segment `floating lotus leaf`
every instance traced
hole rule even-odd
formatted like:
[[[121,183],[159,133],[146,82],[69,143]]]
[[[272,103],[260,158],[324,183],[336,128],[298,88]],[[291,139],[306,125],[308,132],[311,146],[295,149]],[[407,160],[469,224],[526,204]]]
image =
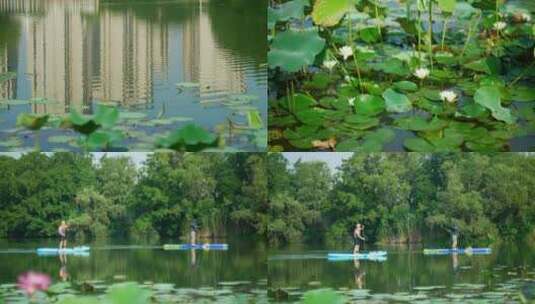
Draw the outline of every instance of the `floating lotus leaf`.
[[[336,25],[351,8],[352,8],[354,1],[350,0],[317,0],[314,4],[312,13],[312,17],[315,23],[322,26],[332,26]]]
[[[511,88],[511,96],[510,96],[513,101],[517,101],[528,102],[535,101],[535,87],[517,86]]]
[[[409,138],[404,141],[404,145],[409,151],[418,152],[431,152],[435,151],[435,147],[425,139],[419,137],[415,137],[413,138]]]
[[[21,113],[17,118],[17,126],[22,126],[28,129],[33,130],[38,130],[42,128],[46,123],[48,121],[49,115],[37,115],[25,113]]]
[[[400,81],[393,84],[394,88],[395,88],[399,90],[409,92],[413,92],[417,90],[418,88],[417,84],[413,82],[409,81]]]
[[[287,21],[291,19],[296,19],[300,20],[304,18],[304,7],[309,5],[307,0],[293,0],[279,5],[276,9],[268,8],[268,28],[273,28],[278,21]]]
[[[271,68],[279,67],[283,70],[290,72],[295,72],[302,68],[312,64],[317,54],[321,52],[325,46],[325,40],[318,35],[318,30],[314,28],[306,30],[288,30],[277,35],[273,40],[268,56],[268,61]]]
[[[91,133],[88,137],[86,141],[87,148],[92,151],[99,150],[107,150],[113,146],[116,143],[124,139],[124,136],[121,131],[107,130],[105,131],[98,131]]]
[[[355,103],[355,109],[357,114],[372,116],[377,115],[381,113],[385,110],[385,104],[384,100],[380,97],[372,95],[363,94],[358,96]]]
[[[359,33],[359,38],[363,40],[364,42],[369,43],[374,43],[381,39],[381,34],[378,29],[378,28],[374,26],[372,27],[366,27],[360,30]]]
[[[194,152],[202,150],[206,148],[217,146],[217,141],[218,137],[215,135],[194,124],[189,124],[175,131],[168,135],[167,137],[161,138],[156,143],[158,147],[171,149],[179,151],[190,151]]]
[[[483,86],[477,90],[474,96],[475,102],[488,109],[491,111],[492,116],[498,120],[503,121],[509,124],[513,124],[516,119],[512,115],[510,110],[506,108],[502,107],[501,102],[500,92],[498,88],[494,87],[487,86]]]
[[[412,109],[412,105],[410,101],[406,95],[398,93],[391,89],[387,89],[383,94],[383,97],[385,101],[387,111],[389,112],[400,113],[409,111]]]
[[[296,113],[296,116],[298,120],[305,124],[316,125],[320,125],[324,122],[323,121],[326,111],[323,109],[316,108],[312,108],[310,109],[304,110]]]

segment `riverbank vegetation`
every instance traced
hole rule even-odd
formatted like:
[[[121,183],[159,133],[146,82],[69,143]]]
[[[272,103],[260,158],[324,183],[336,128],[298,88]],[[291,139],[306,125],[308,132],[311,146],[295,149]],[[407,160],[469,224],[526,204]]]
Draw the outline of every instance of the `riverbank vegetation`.
[[[462,247],[502,240],[515,240],[535,235],[535,205],[532,200],[535,194],[535,158],[529,154],[508,153],[492,154],[460,153],[445,154],[405,153],[385,153],[355,154],[344,162],[336,172],[331,172],[326,163],[321,161],[299,162],[290,167],[282,154],[273,153],[268,155],[268,190],[271,209],[268,227],[268,237],[271,242],[312,241],[328,241],[347,240],[356,222],[365,224],[365,233],[370,243],[400,243],[447,240],[447,231],[456,226],[460,229]]]
[[[353,151],[522,151],[532,144],[529,136],[534,134],[535,68],[535,26],[532,19],[534,9],[530,1],[458,0],[357,0],[298,0],[286,1],[274,1],[268,10],[269,72],[269,138],[271,151],[320,150]],[[525,143],[515,147],[513,139]]]
[[[98,238],[110,236],[124,236],[156,238],[177,238],[186,234],[194,218],[199,224],[204,237],[223,237],[228,233],[235,233],[264,236],[266,232],[268,207],[267,200],[265,155],[255,153],[218,154],[214,153],[161,153],[149,154],[142,167],[137,167],[127,155],[123,157],[103,157],[97,161],[90,154],[60,153],[51,154],[29,153],[17,159],[7,156],[0,156],[0,237],[22,238],[55,237],[60,220],[65,219],[71,227],[71,233],[77,237]]]

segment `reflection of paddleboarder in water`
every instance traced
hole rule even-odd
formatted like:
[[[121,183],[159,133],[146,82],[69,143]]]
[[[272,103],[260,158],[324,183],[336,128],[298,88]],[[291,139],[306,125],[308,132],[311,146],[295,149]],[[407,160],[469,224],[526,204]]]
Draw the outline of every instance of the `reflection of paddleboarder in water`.
[[[67,280],[69,276],[67,269],[67,255],[65,254],[61,254],[60,252],[59,256],[60,262],[61,267],[60,265],[59,277],[63,282],[67,281]]]
[[[458,253],[455,253],[455,251],[452,255],[452,262],[453,270],[456,274],[457,270],[458,272],[459,266]]]
[[[363,279],[365,275],[365,271],[362,271],[360,268],[360,261],[356,258],[353,259],[355,268],[354,272],[354,276],[355,284],[357,289],[362,289],[363,287]]]
[[[446,229],[450,235],[451,239],[451,248],[455,250],[458,248],[459,229],[458,225],[455,223],[451,229],[446,228]]]
[[[196,249],[193,248],[189,251],[191,252],[191,256],[190,265],[192,268],[196,268],[197,265],[196,260]]]

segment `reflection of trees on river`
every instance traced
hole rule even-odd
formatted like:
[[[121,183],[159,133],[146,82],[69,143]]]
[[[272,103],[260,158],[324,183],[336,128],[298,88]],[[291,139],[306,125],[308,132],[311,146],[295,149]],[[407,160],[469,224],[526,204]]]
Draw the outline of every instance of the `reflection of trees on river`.
[[[192,269],[191,260],[191,254],[188,250],[184,251],[164,251],[160,249],[99,249],[97,245],[88,257],[68,256],[69,280],[77,282],[96,279],[111,280],[117,275],[126,275],[126,280],[142,282],[146,281],[174,283],[181,287],[216,286],[219,281],[248,280],[253,281],[266,279],[265,262],[265,249],[261,243],[243,242],[237,244],[233,242],[229,251],[215,251],[197,250],[196,255],[196,267]],[[11,254],[2,256],[5,265],[9,265],[0,276],[0,283],[11,282],[16,278],[19,273],[31,269],[47,273],[53,276],[54,280],[60,280],[59,273],[62,265],[57,256],[39,257],[34,254]]]
[[[323,259],[293,260],[285,261],[270,261],[268,268],[268,275],[270,279],[270,288],[282,288],[292,286],[307,288],[312,288],[307,284],[312,281],[321,281],[323,287],[339,287],[358,288],[356,275],[365,274],[362,278],[363,288],[384,292],[408,291],[417,286],[444,285],[450,286],[460,281],[473,283],[487,280],[481,274],[482,270],[492,270],[498,263],[497,255],[487,256],[476,256],[458,255],[459,270],[458,274],[452,271],[452,256],[436,256],[424,257],[420,251],[416,250],[415,252],[402,251],[389,253],[387,261],[381,262],[362,260],[358,263],[358,272],[353,260],[338,262],[328,262]],[[518,265],[518,260],[510,265]],[[472,267],[464,271],[463,267]]]
[[[13,50],[21,45],[20,55],[24,61],[21,66],[29,79],[30,96],[60,101],[56,104],[36,105],[32,111],[39,113],[65,113],[71,107],[87,110],[91,100],[113,101],[125,105],[144,105],[152,102],[155,77],[166,79],[170,69],[181,69],[181,81],[201,82],[201,94],[209,95],[215,92],[223,94],[242,93],[247,90],[244,71],[239,66],[244,62],[257,68],[260,55],[265,57],[265,35],[259,35],[259,29],[265,29],[261,14],[266,9],[254,9],[251,5],[230,3],[230,7],[223,7],[216,15],[202,7],[206,1],[187,1],[154,3],[135,1],[63,0],[38,1],[30,0],[0,0],[0,13],[14,15],[22,30],[20,34],[15,33],[10,36],[21,36],[23,44],[7,42]],[[180,56],[181,67],[169,67],[169,56]],[[222,21],[232,18],[234,26],[220,26],[221,19],[212,19],[216,16],[227,16]],[[237,22],[236,11],[247,23]],[[251,39],[257,39],[260,43],[251,43]],[[0,45],[7,39],[0,37]],[[222,48],[219,43],[227,43]]]

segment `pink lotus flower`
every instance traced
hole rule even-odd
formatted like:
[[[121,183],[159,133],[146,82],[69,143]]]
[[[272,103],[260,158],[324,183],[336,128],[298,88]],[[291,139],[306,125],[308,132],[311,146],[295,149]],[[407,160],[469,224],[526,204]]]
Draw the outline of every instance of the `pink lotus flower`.
[[[43,291],[47,290],[51,283],[51,280],[49,276],[45,274],[33,272],[31,271],[26,273],[22,274],[18,277],[18,287],[26,292],[26,294],[31,295],[35,292],[39,290],[43,290]]]

